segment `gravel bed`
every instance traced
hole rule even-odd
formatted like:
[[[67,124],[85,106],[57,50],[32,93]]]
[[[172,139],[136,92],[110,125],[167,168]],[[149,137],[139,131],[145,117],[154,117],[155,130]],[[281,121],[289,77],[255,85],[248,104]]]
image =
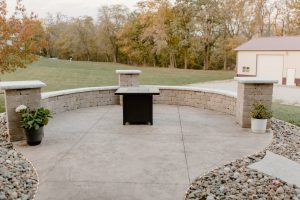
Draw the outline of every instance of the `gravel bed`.
[[[247,168],[248,165],[259,161],[263,159],[267,151],[270,151],[288,158],[299,163],[300,163],[300,128],[276,119],[272,119],[273,141],[266,149],[259,153],[235,161],[213,170],[195,180],[190,187],[186,195],[186,200],[198,199],[201,200],[228,199],[263,199],[278,200],[283,199],[300,200],[300,189],[293,185],[288,184],[276,178],[251,169]]]
[[[34,199],[34,196],[37,189],[38,181],[37,175],[32,165],[22,154],[17,152],[13,147],[12,143],[8,142],[8,136],[7,131],[5,114],[1,113],[0,116],[0,178],[0,200],[29,200]]]

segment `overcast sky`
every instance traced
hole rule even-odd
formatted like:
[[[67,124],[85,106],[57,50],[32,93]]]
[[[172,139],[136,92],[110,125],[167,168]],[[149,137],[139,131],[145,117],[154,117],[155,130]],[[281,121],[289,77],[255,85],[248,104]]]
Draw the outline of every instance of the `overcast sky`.
[[[119,4],[123,4],[130,8],[130,9],[134,9],[136,4],[139,1],[137,0],[85,0],[23,0],[23,4],[24,4],[28,12],[32,12],[37,13],[39,17],[43,18],[49,13],[56,14],[54,13],[60,12],[71,17],[75,17],[87,15],[94,17],[96,17],[98,8],[104,5]],[[9,11],[13,10],[15,4],[15,0],[7,0]]]

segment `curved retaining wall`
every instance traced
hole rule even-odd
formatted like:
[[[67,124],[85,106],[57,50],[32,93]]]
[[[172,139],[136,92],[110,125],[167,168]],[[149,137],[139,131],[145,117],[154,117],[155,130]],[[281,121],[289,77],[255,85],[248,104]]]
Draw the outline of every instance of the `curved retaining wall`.
[[[163,104],[189,106],[206,109],[212,110],[236,116],[236,94],[230,92],[218,90],[214,90],[201,88],[186,87],[170,86],[158,86],[160,89],[161,95],[154,97],[154,103]]]
[[[155,87],[159,87],[161,94],[158,96],[154,96],[154,103],[159,104],[177,105],[197,107],[216,111],[232,115],[236,115],[236,94],[234,93],[216,90],[189,87],[171,86],[152,86]],[[49,109],[54,113],[59,113],[78,109],[92,107],[110,105],[118,105],[121,98],[113,93],[120,87],[116,86],[110,87],[96,87],[75,89],[44,93],[42,95],[41,105]]]
[[[42,106],[47,108],[54,113],[60,113],[73,110],[84,108],[101,106],[110,105],[115,105],[119,104],[120,100],[119,96],[115,95],[115,91],[120,87],[114,86],[112,87],[97,87],[83,88],[66,90],[44,93],[42,93],[42,97],[41,104]]]

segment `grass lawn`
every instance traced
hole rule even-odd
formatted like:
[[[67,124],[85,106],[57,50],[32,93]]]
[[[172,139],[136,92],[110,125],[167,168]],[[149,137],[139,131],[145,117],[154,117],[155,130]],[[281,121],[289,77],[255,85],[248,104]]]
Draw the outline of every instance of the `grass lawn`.
[[[117,85],[118,81],[118,77],[115,72],[116,69],[140,69],[143,73],[141,76],[141,84],[175,85],[183,85],[200,82],[231,79],[235,76],[235,72],[231,71],[210,71],[194,70],[172,69],[161,68],[141,67],[134,67],[126,65],[111,63],[81,62],[49,59],[43,58],[36,62],[35,62],[25,69],[19,69],[12,73],[1,75],[1,81],[30,80],[40,80],[46,83],[47,87],[43,88],[43,91],[51,91],[83,87]]]
[[[277,103],[273,103],[272,110],[273,110],[273,114],[275,118],[280,119],[287,122],[294,124],[300,127],[300,108],[299,106],[295,106],[285,105]]]

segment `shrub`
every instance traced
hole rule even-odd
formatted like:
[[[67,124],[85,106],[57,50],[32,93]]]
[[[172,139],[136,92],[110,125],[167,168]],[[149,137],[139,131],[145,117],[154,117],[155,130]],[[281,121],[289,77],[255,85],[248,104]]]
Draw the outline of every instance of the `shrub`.
[[[15,109],[17,113],[20,113],[21,117],[21,127],[25,129],[33,129],[37,130],[41,127],[48,124],[49,118],[52,118],[50,111],[48,109],[42,108],[42,107],[35,110],[32,110],[23,105],[21,105]]]
[[[272,116],[272,112],[267,109],[262,103],[254,103],[252,106],[252,111],[250,113],[251,117],[255,119],[270,119]]]

